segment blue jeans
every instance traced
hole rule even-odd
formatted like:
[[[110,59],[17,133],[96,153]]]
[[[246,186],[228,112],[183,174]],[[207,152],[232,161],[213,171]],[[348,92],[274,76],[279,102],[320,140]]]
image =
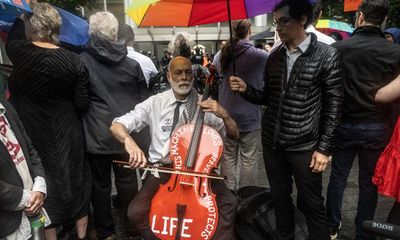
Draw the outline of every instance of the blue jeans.
[[[373,220],[377,202],[377,188],[372,182],[372,177],[374,173],[376,163],[382,151],[383,151],[389,140],[392,129],[388,123],[342,123],[337,130],[335,140],[335,147],[332,158],[332,169],[328,188],[326,205],[329,225],[337,228],[341,220],[341,214],[343,195],[346,186],[347,180],[355,158],[358,154],[359,164],[359,196],[357,208],[357,213],[355,221],[356,227],[356,239],[372,239],[374,238],[362,229],[362,222],[366,220]]]

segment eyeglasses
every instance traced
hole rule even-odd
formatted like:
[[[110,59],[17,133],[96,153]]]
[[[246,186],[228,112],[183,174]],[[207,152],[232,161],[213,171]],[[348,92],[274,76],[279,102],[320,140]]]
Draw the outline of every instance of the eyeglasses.
[[[293,20],[294,19],[290,18],[281,17],[280,19],[276,20],[274,19],[272,23],[273,26],[276,27],[283,27],[289,22]]]

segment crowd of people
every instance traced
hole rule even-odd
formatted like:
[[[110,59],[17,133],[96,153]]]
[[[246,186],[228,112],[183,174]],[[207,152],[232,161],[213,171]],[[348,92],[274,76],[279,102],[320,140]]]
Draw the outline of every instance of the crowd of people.
[[[296,206],[306,218],[309,239],[321,240],[336,239],[342,225],[342,205],[347,179],[357,155],[359,164],[359,197],[355,220],[356,240],[374,239],[373,235],[362,227],[364,221],[374,219],[378,193],[396,198],[387,222],[400,225],[400,167],[397,148],[400,143],[400,113],[392,102],[400,97],[400,28],[380,29],[390,10],[389,0],[362,0],[357,12],[356,29],[350,39],[342,40],[320,33],[314,26],[321,15],[321,1],[311,3],[307,0],[283,0],[274,7],[273,18],[279,39],[266,50],[257,48],[251,42],[251,20],[232,21],[233,38],[225,42],[218,53],[210,59],[191,43],[186,32],[174,35],[160,63],[165,69],[160,72],[153,59],[135,49],[135,36],[132,27],[121,23],[110,12],[97,12],[89,18],[89,41],[80,55],[60,47],[58,37],[62,23],[58,12],[48,3],[32,3],[32,14],[25,14],[18,18],[8,34],[6,52],[13,65],[13,71],[8,80],[9,98],[0,100],[0,240],[23,240],[31,238],[31,221],[38,216],[43,218],[45,240],[56,240],[59,230],[71,224],[75,224],[76,236],[70,239],[88,239],[88,226],[91,218],[98,239],[115,239],[115,229],[110,202],[118,203],[124,216],[123,225],[129,235],[147,240],[158,239],[149,219],[152,201],[161,185],[169,181],[171,173],[145,172],[143,186],[139,184],[136,168],[151,167],[173,167],[174,153],[169,147],[185,126],[196,121],[204,111],[204,124],[215,130],[223,140],[224,147],[219,172],[226,180],[210,179],[210,188],[216,196],[219,217],[212,239],[236,240],[235,223],[238,199],[234,192],[246,186],[257,186],[258,161],[264,159],[275,215],[276,231],[280,239],[295,239],[295,220],[291,197],[293,178],[298,191]],[[331,172],[325,203],[322,191],[322,174],[331,163]],[[216,70],[217,82],[210,86],[210,98],[202,99],[202,94],[209,94],[204,80],[213,76]],[[114,174],[117,195],[111,198],[112,170]],[[183,232],[190,227],[177,220],[177,228]],[[126,161],[127,169],[113,164],[114,160]],[[159,79],[157,92],[152,88]],[[168,87],[160,87],[162,82],[168,83]],[[209,70],[206,65],[216,66]]]

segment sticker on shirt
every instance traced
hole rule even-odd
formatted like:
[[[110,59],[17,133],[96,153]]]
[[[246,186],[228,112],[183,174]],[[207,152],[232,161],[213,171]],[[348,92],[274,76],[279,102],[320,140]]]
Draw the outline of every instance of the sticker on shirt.
[[[25,161],[25,158],[22,151],[17,139],[16,138],[10,127],[6,121],[5,117],[1,115],[0,120],[0,137],[1,141],[5,146],[7,148],[8,152],[12,159],[14,163],[18,166],[21,162]]]
[[[165,132],[170,133],[172,128],[172,119],[168,118],[167,117],[164,121],[164,125],[161,126],[162,131]]]

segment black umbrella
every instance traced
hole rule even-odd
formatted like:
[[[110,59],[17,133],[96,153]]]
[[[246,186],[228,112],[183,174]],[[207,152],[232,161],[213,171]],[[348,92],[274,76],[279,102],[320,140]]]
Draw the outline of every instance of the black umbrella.
[[[269,38],[273,38],[275,34],[275,32],[271,31],[270,32],[270,28],[266,30],[254,35],[250,37],[250,40],[260,40]]]

